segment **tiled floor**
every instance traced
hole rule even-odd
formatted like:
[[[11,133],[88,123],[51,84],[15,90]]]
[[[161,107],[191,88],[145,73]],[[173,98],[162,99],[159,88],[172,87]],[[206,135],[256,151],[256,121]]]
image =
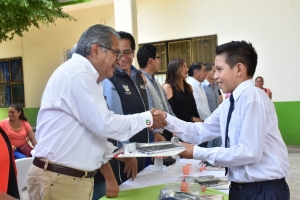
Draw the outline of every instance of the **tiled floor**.
[[[291,195],[291,200],[300,200],[300,189],[299,191],[300,185],[300,167],[299,169],[300,163],[300,152],[298,151],[289,151],[295,153],[289,153],[289,159],[291,167],[290,168],[290,173],[288,177],[287,176],[287,181],[290,189]],[[23,189],[23,194],[24,200],[29,200],[26,188],[24,191]]]

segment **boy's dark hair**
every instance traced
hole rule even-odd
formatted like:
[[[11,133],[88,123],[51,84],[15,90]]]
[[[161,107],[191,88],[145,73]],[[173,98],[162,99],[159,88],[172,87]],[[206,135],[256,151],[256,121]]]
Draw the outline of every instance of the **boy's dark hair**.
[[[135,48],[136,46],[134,37],[130,33],[122,31],[118,31],[119,35],[120,35],[121,39],[128,39],[130,42],[130,46],[133,52],[134,50],[135,52]]]
[[[197,70],[201,70],[203,65],[205,65],[203,63],[199,62],[194,62],[194,64],[193,62],[189,68],[188,74],[191,78],[194,74],[194,71]]]
[[[256,69],[258,56],[256,51],[250,42],[248,43],[245,41],[231,41],[231,42],[216,46],[216,55],[225,54],[226,56],[226,62],[231,68],[237,64],[237,63],[241,63],[245,65],[247,69],[247,75],[251,77],[253,77],[254,74]]]
[[[144,45],[138,49],[137,56],[137,60],[140,67],[141,68],[145,68],[147,65],[149,58],[151,58],[155,59],[157,51],[157,49],[154,45],[150,44],[146,44]]]
[[[22,112],[21,113],[19,117],[19,119],[26,121],[28,121],[24,113],[24,111],[22,107],[23,106],[16,105],[18,104],[11,104],[9,107],[15,108],[18,112]]]
[[[214,66],[214,63],[207,63],[205,64],[206,72],[208,72],[212,71],[212,67]]]

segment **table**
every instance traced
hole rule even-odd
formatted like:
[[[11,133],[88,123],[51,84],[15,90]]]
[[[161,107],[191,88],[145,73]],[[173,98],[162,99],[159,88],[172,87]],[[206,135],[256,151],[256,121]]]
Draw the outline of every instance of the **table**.
[[[183,174],[175,174],[168,171],[168,167],[164,167],[163,171],[161,172],[154,171],[154,166],[150,165],[138,174],[135,180],[133,181],[130,179],[123,183],[120,187],[120,191],[119,196],[113,199],[124,200],[130,200],[141,199],[141,195],[143,200],[147,200],[158,199],[160,189],[164,187],[164,183],[167,181],[176,181]],[[191,176],[197,177],[198,176],[213,175],[217,177],[224,177],[224,169],[220,171],[207,171],[199,172]],[[186,159],[180,159],[180,164],[199,164],[200,160]],[[228,194],[228,190],[218,190],[221,192]],[[216,192],[215,190],[211,190],[207,189],[207,193]],[[100,199],[102,200],[109,199],[104,197]]]

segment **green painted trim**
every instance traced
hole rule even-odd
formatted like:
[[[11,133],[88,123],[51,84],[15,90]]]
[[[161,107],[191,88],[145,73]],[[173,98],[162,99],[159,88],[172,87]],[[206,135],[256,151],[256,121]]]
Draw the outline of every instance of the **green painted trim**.
[[[36,127],[36,123],[37,117],[39,110],[39,108],[24,108],[24,112],[28,120],[28,121],[32,127]]]
[[[8,117],[8,108],[0,108],[0,120],[4,119]]]
[[[300,146],[300,101],[297,101],[293,102],[274,102],[278,118],[279,126],[283,139],[287,146],[288,145],[296,145]]]
[[[28,121],[32,127],[36,127],[36,122],[37,116],[39,109],[40,108],[24,108],[24,112],[26,117],[27,117]],[[8,108],[0,108],[0,120],[7,118],[8,116],[7,117],[8,112]]]
[[[61,6],[71,5],[80,3],[89,2],[93,0],[75,0],[68,2],[63,2],[58,4]]]

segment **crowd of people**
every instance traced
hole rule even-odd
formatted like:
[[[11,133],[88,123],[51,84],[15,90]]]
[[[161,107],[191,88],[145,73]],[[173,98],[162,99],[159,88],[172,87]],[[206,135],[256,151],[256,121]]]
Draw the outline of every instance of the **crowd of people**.
[[[94,25],[87,29],[70,52],[69,59],[55,70],[45,87],[37,120],[37,130],[35,136],[21,106],[11,105],[8,110],[8,118],[0,122],[1,163],[5,163],[5,170],[0,170],[1,178],[0,199],[19,198],[18,194],[14,159],[20,159],[27,156],[20,149],[29,142],[35,149],[33,153],[34,159],[28,173],[28,195],[31,200],[50,199],[98,199],[105,195],[109,197],[119,196],[119,185],[130,178],[134,180],[138,173],[152,163],[151,158],[119,158],[107,159],[105,156],[114,152],[125,143],[132,142],[146,143],[164,141],[170,141],[174,134],[178,136],[187,150],[181,154],[182,157],[205,160],[214,165],[225,167],[231,185],[229,199],[250,199],[256,195],[252,188],[259,188],[261,197],[269,195],[273,199],[289,199],[289,190],[285,181],[289,168],[287,157],[287,150],[280,133],[270,90],[263,87],[263,77],[257,77],[254,84],[252,79],[257,65],[257,54],[251,43],[233,41],[216,47],[216,58],[214,63],[204,63],[197,61],[188,66],[184,58],[175,58],[168,63],[165,85],[160,85],[153,75],[160,70],[161,58],[153,44],[145,44],[136,51],[134,37],[129,33],[121,31],[117,32],[113,28],[103,25]],[[225,93],[230,94],[227,99],[220,98],[220,89]],[[136,52],[139,70],[132,64]],[[271,195],[270,186],[275,188]],[[246,194],[251,197],[245,198]]]

